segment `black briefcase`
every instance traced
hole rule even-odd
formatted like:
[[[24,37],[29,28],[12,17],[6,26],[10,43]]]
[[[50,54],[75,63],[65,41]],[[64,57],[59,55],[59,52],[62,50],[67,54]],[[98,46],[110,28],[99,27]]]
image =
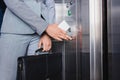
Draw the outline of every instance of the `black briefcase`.
[[[50,54],[45,54],[37,55],[27,56],[19,57],[18,59],[18,63],[17,76],[17,80],[62,80],[62,54],[60,53],[54,53]]]

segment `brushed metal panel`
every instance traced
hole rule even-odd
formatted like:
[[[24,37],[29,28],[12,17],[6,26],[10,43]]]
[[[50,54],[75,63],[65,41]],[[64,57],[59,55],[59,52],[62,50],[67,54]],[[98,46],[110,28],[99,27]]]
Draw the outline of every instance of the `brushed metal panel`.
[[[103,72],[102,72],[103,70],[102,63],[103,65],[102,60],[102,55],[103,57],[102,48],[102,1],[104,0],[89,0],[89,20],[90,24],[89,22],[90,26],[90,80],[103,80]]]

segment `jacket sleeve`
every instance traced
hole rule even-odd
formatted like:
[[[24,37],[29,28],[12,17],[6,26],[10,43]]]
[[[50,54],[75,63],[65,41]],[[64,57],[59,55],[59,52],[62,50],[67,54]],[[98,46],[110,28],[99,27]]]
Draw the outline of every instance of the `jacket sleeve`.
[[[43,19],[39,16],[34,13],[24,2],[23,0],[4,0],[5,3],[9,10],[12,12],[18,17],[22,20],[29,25],[30,25],[30,27],[34,30],[40,35],[44,32],[48,25],[48,23]]]
[[[55,22],[56,17],[54,16],[56,16],[55,11],[55,1],[53,0],[44,0],[42,4],[42,14],[46,21],[50,24],[56,23]]]

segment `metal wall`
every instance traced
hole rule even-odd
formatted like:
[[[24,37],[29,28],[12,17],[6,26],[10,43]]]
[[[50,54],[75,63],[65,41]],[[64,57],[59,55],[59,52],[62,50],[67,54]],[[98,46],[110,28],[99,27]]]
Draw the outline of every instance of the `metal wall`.
[[[63,65],[62,69],[63,71],[62,70],[63,79],[61,80],[80,80],[81,78],[81,64],[82,66],[81,61],[81,36],[80,27],[81,29],[80,22],[81,24],[80,19],[80,2],[81,0],[55,0],[56,4],[56,22],[59,24],[61,21],[66,20],[70,26],[72,26],[76,28],[77,28],[77,34],[75,39],[70,41],[56,42],[55,41],[55,46],[60,45],[62,46],[60,47],[59,47],[58,51],[60,51],[60,49],[62,53]],[[70,9],[71,15],[68,15],[68,10],[67,6],[69,6],[69,3],[72,1],[72,4],[69,9]]]
[[[89,28],[90,30],[89,21],[89,0],[81,0],[80,5],[80,20],[82,32],[82,38],[81,36],[82,40],[81,38],[82,42],[82,46],[81,44],[82,49],[80,55],[81,53],[80,61],[81,59],[81,63],[79,64],[81,68],[81,80],[90,80],[90,36],[89,32],[90,34]]]
[[[108,54],[109,58],[109,80],[119,80],[120,78],[119,74],[120,70],[120,61],[119,63],[120,59],[120,0],[108,0],[108,37],[109,41],[108,39],[109,44],[108,45],[110,49],[109,52],[109,56]]]
[[[95,80],[96,79],[100,80],[101,74],[100,69],[101,71],[101,64],[98,63],[101,63],[101,59],[100,54],[101,56],[100,50],[101,44],[100,46],[101,39],[101,31],[97,33],[96,34],[100,35],[99,37],[97,37],[96,42],[96,43],[92,45],[96,45],[98,47],[94,47],[91,51],[93,51],[93,53],[91,52],[90,54],[90,34],[92,35],[90,32],[90,25],[89,27],[90,18],[89,13],[90,13],[89,9],[90,11],[89,1],[91,0],[65,0],[61,1],[56,1],[56,15],[57,23],[60,23],[63,19],[70,21],[68,20],[74,19],[75,23],[77,24],[76,26],[78,30],[78,33],[76,39],[71,41],[64,41],[62,46],[63,64],[63,80],[90,80],[90,74],[94,76],[91,76],[91,80]],[[70,17],[66,16],[67,9],[66,8],[66,4],[70,2],[71,1],[73,1],[75,3],[74,7],[71,8],[72,16],[73,17]],[[97,29],[94,24],[93,26],[95,27],[96,31],[99,31],[101,24],[99,25],[98,23]],[[97,19],[98,15],[95,14],[95,16]],[[99,1],[100,0],[96,1],[99,5]],[[96,7],[103,7],[100,5]],[[96,52],[94,54],[94,50],[95,48]],[[90,71],[90,65],[91,67],[91,74]],[[94,69],[92,69],[92,66],[94,66]],[[100,68],[98,70],[97,66]],[[94,5],[95,6],[94,4],[90,4],[90,5]],[[98,20],[102,18],[100,18],[98,19],[95,20]],[[95,64],[94,62],[96,60]],[[98,64],[100,64],[99,65],[95,65]],[[96,37],[95,35],[92,36],[94,36]],[[102,4],[101,2],[100,4]],[[92,59],[96,59],[94,60]],[[91,28],[92,30],[92,27]],[[95,54],[97,55],[94,55]]]
[[[108,68],[108,73],[107,71],[105,75],[108,77],[108,80],[116,80],[120,79],[119,73],[120,71],[119,67],[120,67],[119,63],[120,59],[120,42],[119,44],[120,38],[120,14],[120,1],[118,0],[77,0],[73,0],[77,4],[72,9],[73,18],[77,24],[77,28],[82,30],[78,30],[77,38],[74,40],[70,41],[66,41],[62,42],[61,50],[63,55],[63,80],[104,80],[104,75],[102,75],[102,71]],[[56,18],[58,23],[59,23],[63,20],[66,19],[66,3],[70,2],[72,0],[56,0],[57,18]],[[105,41],[109,41],[105,45],[109,47],[105,49],[109,51],[102,51],[102,49],[105,48],[104,44],[102,43],[106,43],[101,41],[105,39],[108,39]],[[103,69],[102,64],[109,64],[104,66],[108,66],[107,67]],[[92,27],[91,24],[92,20],[94,24]],[[105,33],[102,31],[107,31],[108,33],[103,34]],[[90,10],[91,12],[93,7],[94,11],[90,13]],[[105,22],[104,18],[105,19],[104,17],[108,18],[107,19]],[[93,16],[95,20],[94,21],[92,18]],[[94,12],[95,15],[91,14]],[[107,60],[102,62],[102,60]],[[103,59],[103,57],[105,58],[107,59]],[[98,22],[96,21],[97,19],[98,21]],[[106,10],[105,12],[103,11]],[[92,33],[94,32],[95,34]],[[100,10],[100,14],[99,12]]]

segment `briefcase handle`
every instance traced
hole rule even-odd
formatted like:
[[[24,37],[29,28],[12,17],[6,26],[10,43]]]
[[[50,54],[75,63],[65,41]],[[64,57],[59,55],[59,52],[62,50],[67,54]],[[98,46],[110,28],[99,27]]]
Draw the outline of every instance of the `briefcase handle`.
[[[43,48],[40,48],[35,51],[35,55],[39,55],[48,54],[52,54],[52,50],[43,52],[43,50],[42,52]],[[38,52],[41,53],[43,54],[38,54]]]

